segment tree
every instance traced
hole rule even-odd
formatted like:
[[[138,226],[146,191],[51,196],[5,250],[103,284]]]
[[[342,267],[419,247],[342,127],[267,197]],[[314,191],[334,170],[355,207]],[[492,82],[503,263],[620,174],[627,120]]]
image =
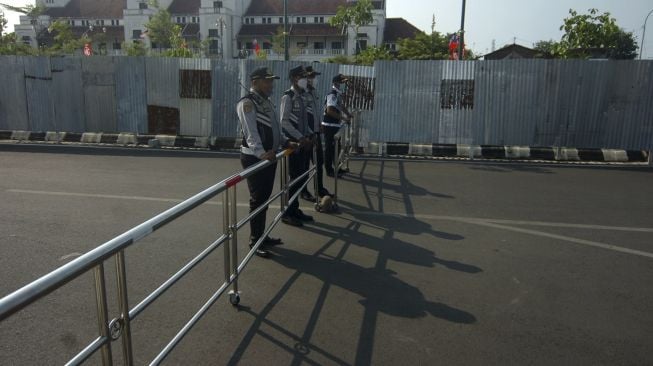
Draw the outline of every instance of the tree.
[[[558,47],[558,43],[554,40],[550,40],[546,41],[543,40],[536,43],[535,44],[533,48],[537,51],[539,51],[542,55],[543,56],[554,56],[556,52],[556,48]]]
[[[397,44],[400,48],[398,53],[399,59],[406,60],[445,60],[449,59],[449,50],[448,46],[449,42],[449,38],[434,30],[430,35],[423,33],[416,34],[414,38],[400,39]]]
[[[380,47],[372,46],[374,47],[369,47],[358,54],[355,59],[357,64],[366,65],[373,65],[376,60],[393,60],[394,58],[390,51],[385,47]]]
[[[122,47],[125,51],[128,56],[146,56],[147,54],[147,50],[145,46],[142,42],[138,41],[135,41],[131,42],[123,42]]]
[[[559,28],[565,32],[560,42],[555,48],[555,53],[564,58],[587,58],[594,54],[599,54],[605,57],[618,58],[635,58],[636,54],[637,46],[634,41],[632,34],[627,33],[618,27],[615,20],[609,12],[599,13],[599,10],[593,8],[588,10],[588,14],[580,14],[576,11],[572,9],[569,10],[570,17],[564,19],[564,24]]]
[[[54,21],[48,28],[48,32],[54,35],[54,44],[45,52],[56,55],[63,54],[73,54],[77,50],[82,49],[85,43],[90,43],[90,39],[86,36],[79,39],[75,38],[71,29],[70,25],[62,21]]]
[[[361,27],[371,24],[374,20],[372,12],[373,6],[370,0],[361,0],[352,5],[342,6],[338,7],[337,11],[335,16],[329,19],[329,24],[334,27],[338,27],[344,29],[343,33],[348,34],[349,29],[353,26],[356,37],[356,41],[359,49],[362,50],[358,37],[359,31]]]
[[[156,44],[160,48],[170,48],[176,35],[181,33],[181,29],[179,25],[173,23],[172,20],[171,15],[167,9],[160,9],[158,1],[154,0],[150,3],[152,7],[158,10],[154,16],[145,25],[148,36],[152,42]]]
[[[0,2],[0,6],[10,11],[20,13],[28,16],[34,18],[36,18],[41,15],[45,12],[46,8],[43,4],[33,5],[27,5],[23,7],[19,7],[1,3]]]

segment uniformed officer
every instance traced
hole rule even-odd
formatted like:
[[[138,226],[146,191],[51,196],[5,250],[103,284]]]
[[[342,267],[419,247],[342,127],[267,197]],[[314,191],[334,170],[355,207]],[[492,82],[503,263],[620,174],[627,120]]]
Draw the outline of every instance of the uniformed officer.
[[[343,74],[339,74],[332,79],[332,90],[326,97],[326,102],[325,109],[322,121],[322,125],[324,129],[325,145],[325,159],[324,157],[325,169],[329,177],[334,177],[335,140],[334,136],[340,131],[342,121],[347,122],[351,122],[351,114],[344,105],[343,97],[346,92],[347,85],[346,84],[349,80]],[[338,171],[339,176],[346,172],[342,170]]]
[[[289,168],[290,178],[294,180],[299,177],[306,171],[304,160],[307,155],[306,151],[312,151],[312,142],[313,132],[308,124],[308,120],[304,98],[301,94],[305,93],[308,86],[307,74],[303,66],[299,66],[290,70],[289,77],[292,84],[291,88],[284,92],[281,102],[280,112],[282,129],[288,140],[299,144],[300,148],[290,155],[289,160]],[[305,221],[313,221],[312,217],[303,213],[299,208],[299,203],[297,199],[289,203],[289,207],[282,219],[285,224],[301,227]],[[291,197],[296,193],[303,183],[301,182],[292,187],[289,193]]]
[[[254,211],[268,200],[273,190],[276,168],[276,155],[282,146],[289,146],[288,142],[281,130],[275,111],[275,107],[269,98],[272,94],[274,80],[279,78],[271,73],[268,68],[259,68],[250,75],[251,87],[248,94],[237,103],[237,112],[243,136],[241,150],[241,163],[243,168],[247,168],[264,160],[275,162],[262,170],[251,176],[247,180],[250,196],[250,212]],[[266,209],[253,218],[250,223],[251,234],[250,239],[250,248],[257,242],[264,233],[266,224]],[[257,256],[266,257],[270,254],[265,247],[282,244],[281,240],[267,237],[263,243],[256,252]]]
[[[320,197],[330,194],[324,187],[323,182],[323,170],[324,160],[321,136],[321,105],[317,90],[318,76],[322,74],[315,71],[312,66],[307,66],[306,70],[308,77],[308,85],[307,92],[303,94],[305,101],[307,112],[309,125],[314,133],[314,146],[316,153],[316,161],[314,161],[313,151],[308,152],[308,157],[305,161],[305,170],[308,171],[311,160],[316,167],[316,178],[318,191],[315,193]],[[314,202],[315,198],[308,190],[308,184],[302,192],[301,197],[308,201]]]

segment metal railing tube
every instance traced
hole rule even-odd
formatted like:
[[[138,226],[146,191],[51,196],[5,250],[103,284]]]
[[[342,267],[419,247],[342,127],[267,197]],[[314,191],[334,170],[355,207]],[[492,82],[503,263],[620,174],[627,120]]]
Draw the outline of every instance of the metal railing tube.
[[[104,265],[101,263],[94,268],[94,274],[96,295],[97,317],[99,333],[100,337],[110,339],[110,332],[108,324],[108,310],[107,303],[106,286],[104,274]],[[101,346],[102,362],[104,366],[112,365],[112,359],[111,346],[110,342],[106,342]]]
[[[178,344],[191,329],[205,314],[226,290],[229,286],[229,282],[225,282],[214,294],[186,324],[156,357],[149,365],[159,365]]]
[[[82,364],[84,362],[94,354],[106,343],[110,342],[110,339],[106,337],[98,337],[83,350],[65,364],[67,366],[74,366]]]
[[[183,267],[174,275],[166,281],[137,305],[129,312],[129,315],[132,320],[136,318],[143,311],[171,287],[196,266],[203,261],[203,260],[228,239],[228,235],[224,234],[201,253]],[[228,272],[225,281],[229,280],[229,276]]]
[[[122,338],[123,363],[130,366],[133,365],[132,338],[131,337],[131,319],[129,311],[129,306],[127,288],[126,271],[125,254],[123,249],[116,254],[116,273],[117,291],[119,303],[119,308],[122,320],[120,337]]]
[[[226,181],[222,181],[200,193],[145,222],[116,237],[85,254],[47,274],[10,294],[0,299],[0,322],[4,319],[64,285],[130,245],[205,202],[226,189]]]

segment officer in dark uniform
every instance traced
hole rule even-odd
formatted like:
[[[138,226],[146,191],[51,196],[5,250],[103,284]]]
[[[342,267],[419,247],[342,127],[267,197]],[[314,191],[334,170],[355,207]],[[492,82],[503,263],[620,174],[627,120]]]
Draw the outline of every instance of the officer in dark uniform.
[[[251,176],[247,180],[250,196],[250,212],[254,211],[270,198],[274,184],[276,168],[276,155],[280,148],[289,145],[281,130],[275,111],[275,107],[269,98],[272,94],[274,80],[279,78],[271,73],[268,68],[259,68],[250,75],[251,83],[251,88],[248,94],[237,103],[237,112],[243,136],[241,150],[241,163],[243,168],[247,168],[264,160],[273,161],[273,164]],[[250,248],[257,242],[264,233],[266,225],[266,210],[264,210],[253,218],[250,223],[251,234],[250,239]],[[266,258],[269,254],[265,247],[282,244],[281,240],[267,237],[255,254]]]
[[[324,130],[325,142],[325,159],[324,157],[325,169],[329,177],[334,177],[335,140],[334,136],[339,132],[341,126],[341,121],[351,122],[351,115],[344,105],[343,95],[346,93],[346,84],[349,80],[344,75],[340,74],[333,78],[332,91],[326,96],[325,111],[322,121],[322,125]],[[339,176],[345,173],[342,169],[338,171]]]
[[[314,161],[313,151],[309,152],[308,157],[305,162],[305,170],[309,170],[311,160],[316,167],[317,195],[320,197],[330,194],[324,187],[323,182],[323,172],[324,158],[321,137],[321,129],[322,105],[316,89],[318,77],[321,73],[315,71],[311,65],[305,68],[308,75],[308,85],[307,92],[303,94],[306,106],[309,126],[314,131],[314,147],[316,151],[316,157],[317,161]],[[315,202],[315,198],[308,190],[308,184],[302,192],[301,197],[308,201]]]
[[[293,87],[285,91],[281,101],[281,105],[280,109],[282,130],[288,140],[299,144],[300,148],[290,155],[289,160],[289,171],[291,179],[296,179],[306,172],[304,160],[307,155],[307,151],[312,151],[312,142],[313,132],[308,124],[308,120],[304,98],[302,94],[305,93],[308,86],[307,74],[303,66],[299,66],[290,70],[289,77]],[[310,221],[314,221],[312,217],[303,213],[299,208],[299,200],[294,200],[289,205],[288,209],[282,219],[285,224],[299,227],[303,226],[303,222]],[[297,192],[303,182],[301,182],[292,187],[290,191],[291,198]]]

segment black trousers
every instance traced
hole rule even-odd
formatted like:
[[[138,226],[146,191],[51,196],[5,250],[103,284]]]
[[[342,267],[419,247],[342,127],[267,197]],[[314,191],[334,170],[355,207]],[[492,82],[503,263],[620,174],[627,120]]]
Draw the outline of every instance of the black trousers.
[[[325,143],[324,164],[326,172],[334,172],[335,154],[335,140],[334,136],[340,131],[340,127],[335,127],[325,126],[324,129]]]
[[[250,195],[250,213],[257,209],[269,199],[273,190],[275,180],[276,168],[276,162],[253,175],[247,178],[247,182]],[[266,227],[266,209],[263,210],[250,221],[251,239],[258,240],[263,234]],[[245,169],[262,161],[254,156],[245,154],[241,154],[241,166]]]
[[[316,133],[314,136],[314,147],[316,151],[316,155],[317,161],[315,161],[313,151],[312,149],[306,152],[304,164],[304,172],[308,171],[310,168],[311,161],[315,167],[316,165],[316,179],[318,186],[318,191],[322,191],[324,189],[323,180],[323,175],[324,155],[322,146],[321,135]],[[308,192],[309,183],[302,192]],[[316,195],[320,194],[316,191]]]
[[[305,171],[305,159],[306,153],[302,150],[297,151],[289,156],[289,171],[290,181],[294,180],[302,175]],[[299,212],[299,198],[289,203],[289,206],[285,216],[296,216]],[[289,191],[289,199],[298,191],[301,186],[303,182],[299,182],[292,187]]]

